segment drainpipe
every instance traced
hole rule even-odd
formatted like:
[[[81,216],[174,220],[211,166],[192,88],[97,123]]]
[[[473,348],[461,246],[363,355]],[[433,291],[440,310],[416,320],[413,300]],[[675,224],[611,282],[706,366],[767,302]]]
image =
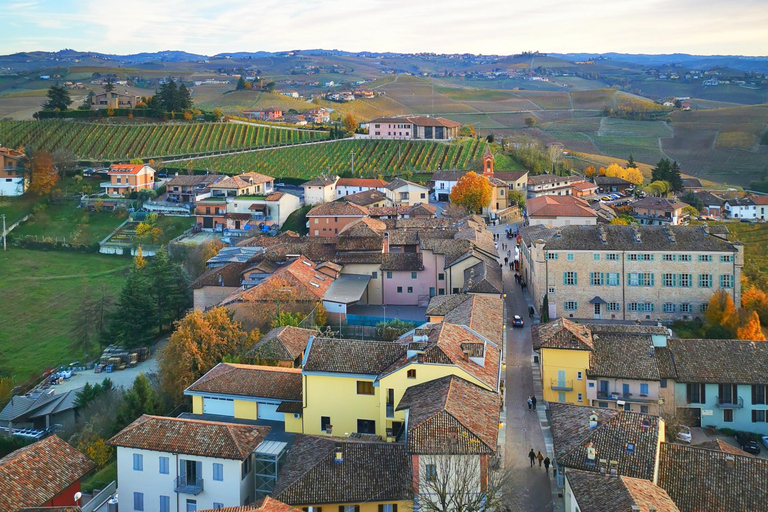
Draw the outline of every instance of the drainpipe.
[[[622,271],[620,276],[622,283],[622,320],[626,320],[626,311],[625,288],[625,255],[626,255],[625,251],[621,251],[622,265]]]

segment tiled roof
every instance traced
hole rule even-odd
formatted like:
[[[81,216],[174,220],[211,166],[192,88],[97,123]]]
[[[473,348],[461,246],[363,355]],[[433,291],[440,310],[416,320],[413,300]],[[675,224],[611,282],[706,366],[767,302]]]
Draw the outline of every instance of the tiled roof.
[[[590,359],[590,366],[587,372],[588,376],[657,381],[661,378],[651,337],[647,335],[597,334],[593,333],[593,349]]]
[[[683,178],[682,181],[683,188],[702,188],[703,186],[700,180],[696,178]]]
[[[680,252],[701,251],[738,252],[732,244],[707,233],[704,226],[657,226],[632,224],[632,226],[612,225],[575,225],[567,226],[554,230],[561,235],[552,236],[546,244],[546,249],[553,250],[633,251],[637,252],[648,251],[663,251]],[[606,235],[606,243],[601,241],[601,232]],[[639,236],[640,242],[636,242],[635,233]],[[668,233],[675,235],[673,241]],[[521,228],[521,232],[525,232],[525,228]]]
[[[110,174],[114,173],[119,174],[137,174],[146,166],[143,164],[114,164],[110,167],[109,172]]]
[[[322,216],[352,216],[363,217],[368,215],[368,209],[362,206],[344,201],[334,201],[319,204],[313,208],[307,213],[307,217]]]
[[[617,185],[622,185],[631,186],[632,183],[619,177],[596,176],[594,179],[595,184],[602,187],[604,186]]]
[[[722,383],[745,384],[764,384],[768,375],[768,343],[759,341],[688,339],[669,339],[668,348],[672,353],[677,374],[677,381],[685,383]]]
[[[220,394],[299,401],[302,397],[302,382],[300,369],[266,366],[236,364],[232,363],[220,363],[188,387],[186,391],[205,393]]]
[[[401,501],[413,499],[412,462],[405,445],[400,443],[370,442],[340,438],[313,436],[298,434],[295,438],[277,480],[273,494],[276,499],[295,506],[332,504]],[[335,454],[337,447],[342,451],[342,462],[335,462]]]
[[[572,184],[581,181],[585,181],[583,177],[579,176],[560,176],[549,174],[543,174],[541,175],[529,176],[528,181],[529,187],[553,183],[561,183]]]
[[[495,453],[497,446],[500,399],[498,394],[484,389],[456,376],[448,376],[407,388],[396,410],[409,409],[407,444],[409,453],[422,454],[466,454]]]
[[[356,204],[360,206],[368,206],[382,201],[386,201],[386,195],[380,191],[375,189],[363,191],[348,195],[343,198],[345,201]]]
[[[660,379],[677,379],[677,373],[672,354],[668,347],[655,347],[655,353]]]
[[[423,189],[428,190],[428,188],[424,186],[410,181],[404,180],[401,178],[396,178],[387,184],[385,188],[393,191],[404,186],[408,185],[418,187]]]
[[[569,470],[566,475],[580,512],[649,512],[651,506],[655,506],[657,512],[679,512],[678,508],[666,492],[661,488],[649,481],[625,476],[611,477],[591,472],[576,470]],[[633,510],[633,506],[640,507]]]
[[[304,371],[313,371],[378,375],[407,353],[407,347],[401,344],[393,342],[322,338],[314,338],[305,357]]]
[[[250,172],[235,176],[229,176],[211,185],[210,188],[221,189],[241,189],[249,187],[256,184],[272,182],[274,178],[254,172]]]
[[[43,507],[27,507],[16,510],[16,512],[81,512],[81,508],[78,506],[45,506]]]
[[[257,285],[249,289],[236,291],[223,301],[224,305],[236,302],[244,302],[265,300],[264,294],[269,292],[273,286],[289,287],[295,299],[300,301],[317,300],[321,299],[334,279],[326,274],[319,274],[317,270],[318,265],[303,256],[301,256],[290,263],[283,265]]]
[[[754,455],[748,453],[719,439],[714,440],[705,442],[694,445],[695,447],[718,451],[735,455],[750,457],[754,457]]]
[[[468,170],[438,170],[433,173],[432,177],[432,181],[445,181],[456,182],[468,172]]]
[[[751,198],[755,205],[768,205],[768,196],[762,195],[752,195]]]
[[[614,323],[600,323],[586,322],[584,325],[594,334],[617,334],[640,335],[659,335],[670,336],[670,331],[668,327],[657,325],[646,325],[634,323],[626,323],[622,324]]]
[[[558,231],[558,228],[540,224],[532,226],[524,226],[518,229],[523,243],[527,246],[531,246],[533,242],[541,240],[542,241],[547,242],[555,237]]]
[[[323,174],[317,177],[302,184],[303,187],[314,186],[324,187],[328,186],[333,185],[339,180],[339,176],[332,176]]]
[[[649,196],[638,200],[633,203],[632,204],[633,209],[642,208],[646,208],[665,211],[674,211],[688,206],[687,204],[680,201],[675,198],[665,198]]]
[[[659,432],[660,417],[620,410],[595,408],[561,403],[548,402],[548,409],[556,459],[560,466],[594,472],[600,472],[600,460],[617,461],[618,475],[653,480]],[[594,428],[589,428],[589,416],[593,413],[598,414],[598,425]],[[590,444],[595,450],[595,460],[588,459],[588,448]],[[634,445],[631,453],[627,448],[628,443]]]
[[[511,182],[515,182],[519,180],[523,177],[528,174],[528,171],[504,171],[494,170],[494,177],[498,178],[508,183]]]
[[[278,201],[287,194],[280,192],[276,192],[266,196],[265,200],[270,202],[274,201]]]
[[[472,294],[458,294],[439,297],[458,297],[464,299],[460,301],[451,301],[451,309],[443,314],[445,322],[457,325],[464,325],[481,334],[496,344],[501,346],[503,335],[503,301],[499,296]],[[432,308],[432,300],[428,307]],[[427,316],[431,316],[428,308]],[[433,308],[432,315],[436,315]]]
[[[420,116],[416,117],[408,117],[409,121],[418,126],[431,126],[456,127],[460,127],[461,123],[456,122],[440,117],[436,118],[424,116]]]
[[[388,241],[390,246],[413,245],[417,245],[419,242],[419,232],[415,230],[397,229],[393,229],[388,232]]]
[[[586,326],[561,317],[548,323],[542,324],[533,324],[531,327],[531,332],[534,349],[546,348],[588,350],[594,350],[591,330]]]
[[[196,289],[206,286],[239,287],[242,281],[242,272],[249,266],[247,262],[231,262],[220,266],[208,269],[190,285],[191,288]]]
[[[466,301],[473,299],[476,295],[459,293],[461,294],[452,294],[439,296],[435,296],[431,298],[425,313],[426,317],[435,316],[445,316],[453,310],[461,305]],[[464,322],[453,322],[455,323],[464,324]]]
[[[171,178],[166,184],[167,187],[176,186],[195,186],[202,182],[206,179],[206,175],[178,175]]]
[[[340,237],[381,237],[386,229],[386,224],[380,220],[363,217],[363,218],[355,220],[346,225],[339,233]]]
[[[383,255],[381,267],[381,271],[419,271],[424,269],[422,253],[387,253]]]
[[[502,270],[500,264],[484,255],[480,253],[474,255],[482,260],[471,267],[464,269],[464,283],[465,291],[472,293],[478,293],[499,294],[503,293],[503,289]]]
[[[375,188],[384,187],[387,183],[386,181],[378,179],[364,178],[341,178],[337,181],[336,185],[340,187],[342,186],[359,187],[366,187]]]
[[[243,460],[261,443],[270,431],[269,427],[176,418],[143,415],[107,441],[110,445],[132,448],[226,459]]]
[[[695,191],[695,197],[701,200],[705,206],[720,206],[724,203],[724,199],[713,193],[706,191]]]
[[[21,395],[13,396],[6,405],[0,412],[0,420],[22,422],[34,418],[57,413],[76,408],[75,402],[77,393],[82,390],[82,387],[61,393],[41,394],[36,399],[29,396]]]
[[[682,512],[711,512],[756,511],[764,510],[768,501],[768,460],[762,458],[741,456],[723,452],[669,443],[662,443],[660,448],[658,486],[664,488]]]
[[[19,449],[0,459],[0,511],[12,512],[24,507],[40,507],[63,492],[97,466],[94,462],[58,437],[54,435]]]
[[[578,182],[573,185],[574,190],[575,189],[584,191],[593,190],[597,189],[599,187],[597,185],[587,181],[581,181],[583,182]],[[562,197],[567,197],[565,196],[559,196]]]
[[[291,361],[295,360],[302,355],[311,336],[315,336],[320,333],[315,330],[301,328],[290,326],[284,326],[275,328],[266,333],[248,353],[249,356],[255,356],[261,359],[268,360],[278,360]]]
[[[215,509],[208,509],[200,512],[212,512],[215,510],[218,512],[301,512],[301,509],[298,509],[267,496],[258,502],[252,504],[234,507],[227,507]]]

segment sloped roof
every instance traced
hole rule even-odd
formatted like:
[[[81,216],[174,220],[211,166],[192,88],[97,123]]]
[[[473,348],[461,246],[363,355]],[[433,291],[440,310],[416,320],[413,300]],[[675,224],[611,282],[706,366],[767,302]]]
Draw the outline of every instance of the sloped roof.
[[[503,300],[498,296],[474,294],[460,294],[437,297],[458,297],[462,300],[454,300],[446,302],[444,309],[444,321],[451,324],[464,325],[479,333],[498,345],[502,344],[503,332]],[[437,302],[434,307],[431,300],[427,312],[427,316],[437,316]],[[429,309],[433,307],[431,315]]]
[[[593,330],[593,350],[590,359],[590,366],[587,373],[590,377],[608,377],[624,379],[638,379],[654,381],[660,381],[660,374],[651,337],[647,335],[603,334],[596,335]]]
[[[401,344],[393,342],[341,339],[321,338],[314,338],[305,357],[304,371],[312,371],[374,375],[378,375],[407,353],[407,347]]]
[[[661,488],[649,481],[625,476],[609,477],[596,473],[572,469],[567,472],[566,476],[579,508],[580,512],[629,512],[633,510],[640,512],[649,512],[651,506],[655,506],[657,512],[679,512],[678,508],[667,493]],[[633,505],[640,508],[632,509]]]
[[[596,217],[596,213],[589,205],[586,201],[569,195],[565,196],[544,195],[536,197],[527,200],[526,207],[529,217],[544,217],[555,218],[560,216],[577,217]]]
[[[75,403],[77,393],[81,391],[82,387],[62,393],[41,394],[38,398],[33,398],[29,396],[20,395],[12,397],[0,413],[0,420],[9,421],[13,421],[23,417],[33,418],[64,411],[76,408]]]
[[[612,225],[572,225],[556,229],[547,242],[546,249],[553,250],[630,251],[628,252],[659,251],[681,252],[686,251],[702,251],[737,252],[733,244],[711,235],[706,230],[706,226],[657,226],[632,224],[632,226]],[[606,243],[601,240],[601,232],[606,234]],[[674,241],[669,238],[669,232],[674,233]],[[635,240],[635,233],[639,234],[640,242]],[[521,228],[521,233],[525,233],[527,228]],[[561,236],[555,236],[558,231]]]
[[[464,285],[467,292],[472,293],[503,294],[503,288],[502,271],[501,267],[496,261],[481,253],[476,253],[475,256],[482,260],[474,265],[464,270]]]
[[[528,171],[512,171],[498,170],[494,170],[494,177],[502,180],[508,183],[511,182],[515,182],[519,180],[528,174]]]
[[[626,180],[619,177],[596,176],[594,179],[595,184],[599,186],[607,186],[614,185],[619,186],[623,185],[630,186],[633,184]]]
[[[416,117],[408,117],[409,121],[418,126],[428,126],[439,127],[439,126],[452,128],[453,127],[460,127],[461,123],[456,122],[440,117],[436,118],[424,116],[418,116]]]
[[[396,410],[409,409],[407,445],[409,454],[464,454],[495,453],[497,446],[500,399],[498,394],[484,389],[459,377],[451,375],[407,388]]]
[[[318,270],[319,266],[302,255],[291,262],[283,265],[257,285],[249,289],[236,291],[223,301],[224,305],[237,302],[262,300],[262,294],[275,284],[282,282],[287,286],[291,287],[296,300],[306,300],[310,296],[320,300],[334,279],[326,274],[319,274]]]
[[[719,439],[716,439],[690,446],[712,450],[718,451],[735,455],[750,457],[754,457],[754,455],[748,453]]]
[[[385,253],[382,258],[381,271],[419,271],[424,269],[422,253]]]
[[[54,435],[19,449],[0,459],[0,510],[12,512],[24,507],[41,507],[52,499],[66,490],[97,466],[94,462],[57,436]]]
[[[344,201],[334,201],[330,202],[322,203],[313,208],[307,213],[307,217],[322,216],[352,216],[363,217],[368,215],[368,210],[365,206],[360,206],[356,204]]]
[[[188,419],[143,415],[107,441],[111,445],[124,447],[225,459],[244,460],[264,439],[270,431],[269,427]]]
[[[667,211],[672,211],[684,208],[689,205],[680,201],[675,198],[666,198],[649,196],[638,200],[633,203],[632,204],[633,209],[644,208]]]
[[[768,343],[759,341],[690,339],[669,339],[668,348],[673,355],[678,381],[686,383],[722,383],[745,384],[765,384],[768,373]]]
[[[587,181],[581,181],[583,182],[578,182],[573,185],[573,188],[584,191],[597,189],[598,187],[597,185]],[[561,197],[567,197],[565,196],[558,196]]]
[[[568,184],[572,184],[581,181],[586,181],[582,176],[561,176],[550,174],[541,174],[541,175],[528,176],[528,183],[529,187],[553,183],[557,183],[562,182]]]
[[[314,186],[324,187],[328,186],[333,185],[339,180],[339,177],[334,175],[333,176],[323,174],[302,184],[303,187]]]
[[[380,191],[375,189],[371,189],[344,196],[343,199],[348,202],[361,206],[368,206],[382,201],[386,201],[386,195]]]
[[[123,175],[124,174],[130,174],[134,175],[139,173],[144,167],[150,167],[143,164],[114,164],[110,167],[109,172],[110,174],[114,173]]]
[[[383,180],[370,178],[340,178],[336,184],[337,186],[362,187],[367,187],[376,188],[385,186],[387,182]]]
[[[585,350],[593,350],[592,334],[590,329],[582,324],[577,323],[562,317],[548,323],[542,324],[532,324],[531,330],[533,345],[534,349],[547,348]]]
[[[272,495],[278,500],[294,506],[351,503],[404,501],[413,499],[412,462],[403,443],[375,442],[297,434],[287,454]],[[342,453],[342,462],[335,462],[335,454],[337,447]]]
[[[435,316],[445,316],[453,310],[461,305],[466,301],[473,299],[477,295],[462,293],[457,294],[439,295],[431,298],[425,313],[426,317]],[[457,322],[461,324],[465,322]]]
[[[315,336],[320,333],[315,330],[301,328],[290,326],[283,326],[271,330],[261,338],[253,348],[248,353],[248,355],[256,356],[261,359],[270,360],[294,360],[301,356],[306,348],[308,341],[311,336]]]
[[[219,363],[184,391],[189,392],[220,394],[298,401],[302,399],[302,387],[301,370],[292,368],[226,363]]]
[[[428,188],[424,186],[410,181],[404,180],[401,178],[396,178],[389,183],[384,187],[393,191],[404,186],[408,185],[418,187],[423,189],[428,190]]]
[[[239,287],[242,281],[242,274],[250,265],[246,262],[231,262],[220,266],[208,269],[189,286],[193,289],[197,289],[206,286]]]
[[[199,512],[212,512],[215,510],[218,512],[301,512],[301,509],[296,508],[281,502],[268,496],[257,502],[247,505],[232,507],[227,507],[216,509],[208,509]]]

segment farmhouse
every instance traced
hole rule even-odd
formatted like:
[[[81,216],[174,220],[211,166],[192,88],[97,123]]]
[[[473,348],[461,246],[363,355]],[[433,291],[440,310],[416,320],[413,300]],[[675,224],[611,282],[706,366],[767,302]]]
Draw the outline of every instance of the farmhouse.
[[[632,215],[641,224],[646,225],[686,225],[689,221],[689,215],[682,210],[689,205],[674,198],[646,197],[632,203]]]
[[[156,171],[151,167],[145,164],[113,164],[109,170],[110,181],[99,184],[101,188],[105,189],[105,193],[111,195],[127,195],[134,192],[142,190],[154,190],[154,176]]]
[[[585,200],[571,196],[542,195],[527,200],[526,207],[530,226],[544,224],[551,226],[584,225],[595,225],[597,221],[597,214]]]
[[[458,137],[458,129],[462,124],[442,118],[435,118],[423,116],[415,117],[399,117],[377,118],[369,121],[369,137],[374,139],[427,140],[450,140]]]
[[[583,177],[579,176],[559,176],[551,174],[541,174],[543,175],[532,176],[528,178],[528,187],[527,189],[529,198],[536,197],[543,195],[571,195],[574,183],[585,181]]]
[[[126,93],[120,93],[112,91],[114,92],[104,92],[97,94],[93,97],[91,106],[96,109],[115,108],[135,108],[141,99],[140,96]]]
[[[19,196],[24,194],[29,184],[29,180],[26,174],[21,167],[20,161],[24,156],[24,153],[7,148],[0,147],[0,196]]]

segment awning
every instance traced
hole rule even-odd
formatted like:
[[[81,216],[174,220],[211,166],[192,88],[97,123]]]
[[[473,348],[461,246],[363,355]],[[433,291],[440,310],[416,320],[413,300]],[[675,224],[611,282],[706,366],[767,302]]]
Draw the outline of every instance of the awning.
[[[329,287],[323,296],[323,301],[344,304],[353,304],[360,301],[364,293],[371,278],[369,275],[346,274],[341,274]]]
[[[590,300],[590,304],[606,304],[608,303],[598,296],[595,296],[594,298]]]

